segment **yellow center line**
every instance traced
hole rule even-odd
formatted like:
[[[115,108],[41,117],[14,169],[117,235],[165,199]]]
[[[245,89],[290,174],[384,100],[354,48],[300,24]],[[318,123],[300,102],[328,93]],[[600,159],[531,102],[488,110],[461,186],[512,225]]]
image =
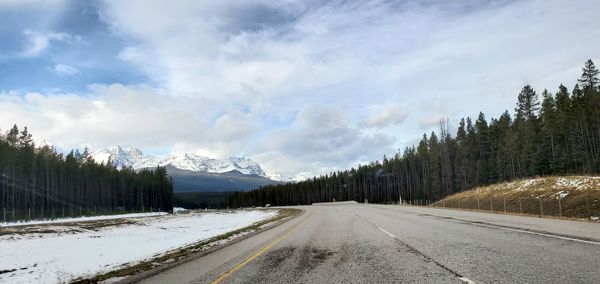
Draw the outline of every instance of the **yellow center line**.
[[[279,242],[283,240],[293,233],[302,225],[307,222],[312,215],[312,211],[311,214],[304,220],[290,229],[282,236],[276,239],[248,258],[233,268],[227,271],[210,283],[212,284],[216,284],[221,282],[228,277],[233,273],[238,270],[267,251]]]

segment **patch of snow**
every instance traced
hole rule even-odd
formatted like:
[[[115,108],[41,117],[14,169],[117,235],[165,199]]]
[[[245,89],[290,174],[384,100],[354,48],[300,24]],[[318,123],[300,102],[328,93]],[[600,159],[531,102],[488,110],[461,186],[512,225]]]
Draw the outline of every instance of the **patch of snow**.
[[[174,207],[173,210],[174,213],[179,213],[188,211],[189,210],[181,207]]]
[[[67,218],[63,218],[44,220],[36,220],[28,221],[10,222],[4,223],[0,222],[0,227],[12,227],[16,226],[37,225],[47,224],[70,223],[77,222],[96,221],[116,219],[129,218],[133,218],[148,217],[165,215],[168,213],[162,212],[148,212],[146,213],[138,213],[122,214],[110,215],[90,216],[86,216]]]
[[[526,179],[528,180],[523,180],[514,182],[506,183],[502,185],[503,189],[513,189],[520,192],[525,191],[536,189],[536,185],[537,185],[543,180],[541,179]]]
[[[569,192],[561,191],[558,192],[553,195],[556,196],[558,198],[562,199],[568,195],[569,195]]]
[[[175,249],[184,246],[238,229],[275,216],[275,211],[253,210],[255,211],[242,211],[210,213],[196,213],[136,219],[134,224],[100,228],[95,231],[86,230],[76,233],[49,233],[38,235],[8,235],[0,236],[0,271],[12,271],[0,274],[0,283],[65,283],[79,277],[91,276],[113,270],[125,265],[148,259]]]
[[[597,177],[560,177],[556,179],[556,184],[552,187],[557,188],[565,188],[577,190],[600,189],[594,185],[597,181]]]

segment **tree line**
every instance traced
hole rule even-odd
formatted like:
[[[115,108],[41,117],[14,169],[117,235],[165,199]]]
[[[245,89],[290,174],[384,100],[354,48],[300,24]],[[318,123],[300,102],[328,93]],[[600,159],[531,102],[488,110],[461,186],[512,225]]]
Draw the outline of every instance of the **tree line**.
[[[76,150],[65,155],[56,151],[52,146],[45,145],[36,147],[26,126],[21,131],[16,125],[4,134],[0,133],[0,221],[19,220],[42,218],[53,218],[67,216],[79,216],[83,214],[107,214],[119,212],[162,211],[171,212],[173,207],[173,190],[172,181],[164,167],[136,171],[131,168],[117,169],[109,160],[106,164],[94,162],[86,148],[83,154]]]
[[[348,200],[360,202],[389,203],[403,201],[426,204],[451,194],[478,186],[532,176],[578,174],[600,174],[600,93],[598,71],[592,60],[588,60],[583,67],[583,72],[577,83],[570,92],[562,83],[554,94],[544,89],[539,95],[530,85],[524,86],[518,95],[514,116],[506,110],[500,117],[489,119],[481,111],[474,121],[469,117],[460,120],[455,136],[450,134],[447,120],[441,120],[439,133],[424,134],[418,145],[410,147],[390,158],[384,156],[383,160],[343,171],[335,172],[300,182],[265,186],[249,192],[236,192],[229,199],[229,206],[291,205]]]

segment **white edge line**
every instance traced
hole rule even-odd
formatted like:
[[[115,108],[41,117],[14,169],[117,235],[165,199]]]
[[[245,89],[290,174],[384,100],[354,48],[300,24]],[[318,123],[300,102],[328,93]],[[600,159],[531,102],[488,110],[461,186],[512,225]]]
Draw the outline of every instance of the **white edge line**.
[[[530,231],[512,228],[510,228],[485,224],[480,224],[472,223],[478,226],[487,227],[505,230],[519,232],[530,234],[543,236],[573,241],[591,244],[600,245],[600,242],[592,241],[585,240],[555,235],[549,234]]]
[[[380,227],[378,227],[378,229],[389,236],[393,238],[396,238],[396,236],[387,231]]]
[[[471,280],[466,277],[460,277],[459,279],[465,283],[470,284],[476,284],[475,282]]]

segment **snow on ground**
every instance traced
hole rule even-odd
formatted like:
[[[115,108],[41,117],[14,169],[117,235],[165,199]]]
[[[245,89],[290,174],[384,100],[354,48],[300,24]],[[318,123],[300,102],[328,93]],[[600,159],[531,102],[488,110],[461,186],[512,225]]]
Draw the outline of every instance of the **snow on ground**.
[[[600,190],[600,177],[582,176],[570,176],[566,177],[544,177],[518,180],[480,187],[476,189],[476,191],[483,192],[491,192],[503,194],[511,194],[512,191],[521,192],[541,192],[551,190],[559,191],[564,195],[560,197],[564,197],[573,191]],[[545,193],[542,193],[539,197],[545,197]],[[464,194],[470,194],[467,190]]]
[[[562,199],[569,195],[569,192],[561,191],[556,193],[552,196],[556,196],[558,198]]]
[[[188,211],[189,210],[181,207],[174,207],[173,210],[174,213],[179,213]]]
[[[578,190],[584,190],[593,189],[600,190],[600,186],[599,188],[596,184],[600,184],[600,177],[589,177],[567,178],[561,177],[557,179],[554,188],[564,188]]]
[[[16,234],[0,235],[0,283],[63,283],[82,276],[91,276],[113,270],[122,265],[148,259],[171,250],[251,225],[256,222],[276,216],[276,211],[253,210],[247,211],[196,213],[160,216],[161,217],[136,218],[134,223],[110,227],[101,227],[95,230],[84,230],[74,233]],[[49,230],[54,225],[48,225]]]
[[[116,219],[129,218],[149,217],[156,216],[166,215],[168,213],[162,212],[148,212],[146,213],[140,213],[120,214],[112,215],[90,216],[85,216],[70,218],[63,218],[44,220],[23,221],[15,222],[8,222],[6,223],[0,222],[0,227],[12,227],[17,226],[36,225],[49,224],[68,223],[79,222],[96,221]]]

